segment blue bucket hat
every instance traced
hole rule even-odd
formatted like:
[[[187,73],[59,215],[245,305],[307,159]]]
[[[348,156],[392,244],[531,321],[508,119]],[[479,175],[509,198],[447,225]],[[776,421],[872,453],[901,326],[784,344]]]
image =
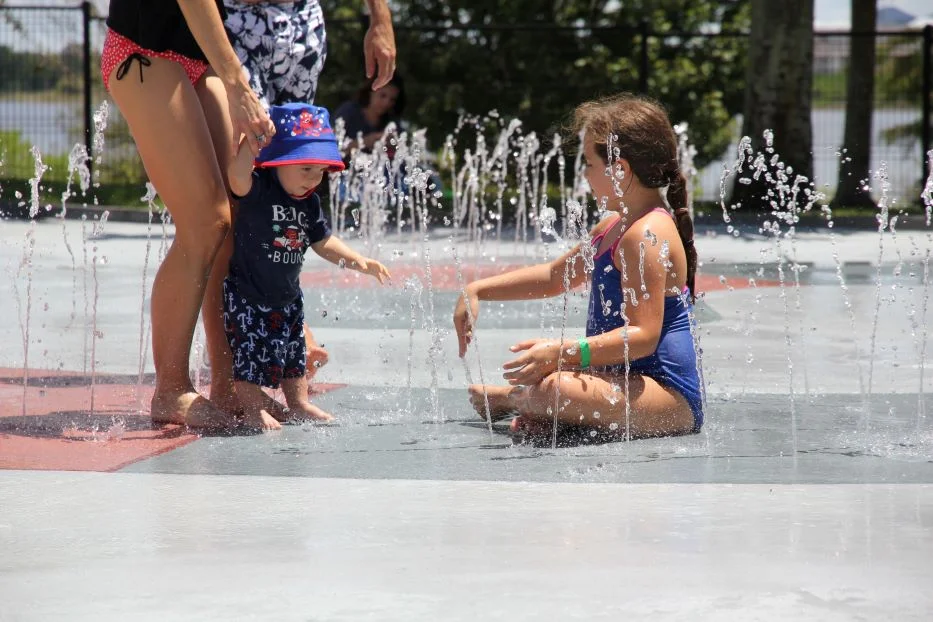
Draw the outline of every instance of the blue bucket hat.
[[[276,128],[276,132],[269,145],[262,149],[256,161],[256,166],[263,167],[315,164],[326,165],[330,171],[342,171],[345,167],[329,119],[329,114],[326,108],[300,103],[270,106],[269,115]]]

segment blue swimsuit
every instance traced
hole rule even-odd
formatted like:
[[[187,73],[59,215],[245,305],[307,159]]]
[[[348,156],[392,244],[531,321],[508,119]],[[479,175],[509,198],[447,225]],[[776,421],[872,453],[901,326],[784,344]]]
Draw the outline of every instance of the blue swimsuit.
[[[697,358],[690,326],[690,315],[694,307],[685,296],[666,296],[665,300],[663,321],[656,351],[648,356],[630,361],[630,372],[652,378],[662,385],[674,389],[683,395],[692,410],[694,418],[694,432],[699,432],[703,422],[702,399]],[[613,262],[613,256],[621,237],[608,249],[594,258],[586,333],[587,337],[605,333],[625,325],[620,308],[624,298],[621,283],[621,274]],[[594,367],[595,371],[624,375],[626,366],[622,364]],[[592,239],[595,251],[611,226]]]

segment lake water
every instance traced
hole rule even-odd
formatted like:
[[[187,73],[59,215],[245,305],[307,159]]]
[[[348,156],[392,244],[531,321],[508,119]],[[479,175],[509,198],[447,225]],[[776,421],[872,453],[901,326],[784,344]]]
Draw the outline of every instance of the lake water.
[[[81,106],[59,102],[0,100],[0,130],[19,130],[27,143],[37,145],[43,154],[64,154],[70,150],[83,128]],[[922,174],[921,148],[918,140],[912,146],[901,143],[887,144],[881,134],[889,128],[919,120],[920,110],[880,109],[874,112],[871,168],[876,171],[883,161],[887,161],[893,195],[906,200],[915,198],[919,191],[917,185]],[[843,109],[817,109],[812,112],[814,142],[814,172],[820,188],[831,193],[835,188],[838,177],[839,158],[836,154],[842,141],[845,115]],[[733,154],[729,153],[722,160],[708,165],[699,173],[696,199],[718,201],[720,177],[724,162],[730,164]],[[111,105],[111,116],[117,114],[115,107]]]

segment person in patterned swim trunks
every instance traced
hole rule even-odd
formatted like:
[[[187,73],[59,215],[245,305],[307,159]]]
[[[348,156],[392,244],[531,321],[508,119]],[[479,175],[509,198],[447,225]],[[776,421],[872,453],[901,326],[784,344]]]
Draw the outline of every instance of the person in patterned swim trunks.
[[[270,114],[277,130],[269,145],[261,151],[254,165],[251,152],[243,144],[227,172],[231,189],[240,204],[234,228],[234,247],[228,274],[223,284],[225,333],[233,355],[233,373],[236,392],[243,409],[245,427],[272,431],[288,418],[328,421],[334,417],[310,402],[308,396],[303,306],[299,278],[307,247],[326,260],[375,277],[382,283],[391,276],[382,263],[359,255],[332,234],[315,189],[321,182],[325,171],[340,171],[344,166],[326,109],[299,103],[271,107]],[[269,407],[263,387],[276,388],[282,387],[289,411]]]

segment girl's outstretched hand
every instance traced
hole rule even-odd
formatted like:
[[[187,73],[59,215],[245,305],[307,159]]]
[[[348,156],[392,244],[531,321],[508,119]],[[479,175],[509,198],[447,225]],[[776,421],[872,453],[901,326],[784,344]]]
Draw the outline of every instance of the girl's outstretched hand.
[[[464,357],[468,346],[472,339],[474,326],[473,325],[479,313],[479,300],[477,295],[468,286],[463,294],[459,297],[455,309],[453,319],[455,329],[457,333],[459,348],[459,357]]]
[[[375,260],[366,258],[358,262],[356,266],[359,272],[361,272],[377,278],[380,284],[384,284],[387,280],[391,280],[391,275],[388,269],[382,264]]]
[[[512,385],[534,385],[538,383],[551,373],[557,370],[560,351],[560,342],[556,340],[538,338],[524,341],[510,347],[511,352],[524,352],[514,359],[503,364],[503,369],[507,370],[502,376]]]

